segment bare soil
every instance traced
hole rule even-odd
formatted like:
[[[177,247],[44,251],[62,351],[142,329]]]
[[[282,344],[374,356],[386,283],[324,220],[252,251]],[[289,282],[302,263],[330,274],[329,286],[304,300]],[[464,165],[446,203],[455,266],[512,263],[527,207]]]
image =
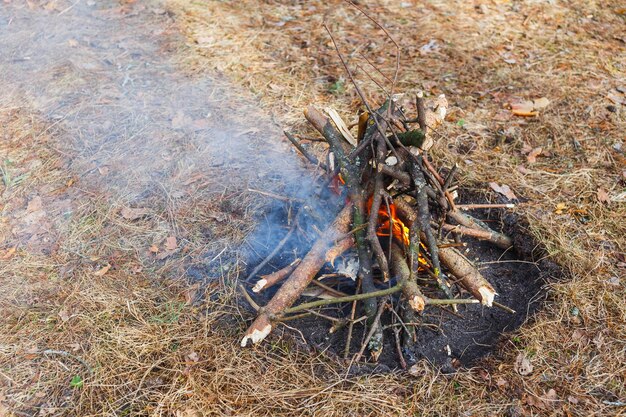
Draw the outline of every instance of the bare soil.
[[[443,372],[448,373],[480,364],[479,360],[496,349],[499,343],[507,339],[506,334],[514,331],[543,306],[546,298],[544,287],[550,283],[563,278],[561,269],[553,262],[547,259],[544,253],[528,234],[517,215],[503,216],[502,210],[474,210],[474,215],[492,223],[493,227],[503,226],[510,235],[515,237],[515,250],[504,251],[486,243],[466,239],[468,244],[466,255],[476,262],[485,278],[492,283],[498,295],[497,301],[515,310],[513,314],[496,308],[487,309],[479,305],[460,305],[457,315],[437,308],[430,308],[421,319],[422,325],[417,332],[417,342],[411,350],[402,350],[407,364],[411,366],[424,359]],[[377,373],[401,370],[392,328],[385,330],[385,347],[378,363],[354,364],[342,359],[347,336],[347,327],[330,333],[333,323],[313,316],[287,322],[289,327],[296,330],[287,330],[286,336],[300,344],[305,343],[304,350],[325,352],[344,364],[351,375]],[[271,252],[277,242],[282,239],[289,229],[287,222],[288,209],[280,202],[269,208],[263,217],[272,221],[261,222],[259,227],[248,240],[248,273]],[[297,258],[304,257],[311,245],[296,234],[285,245],[284,249],[259,274],[267,274],[288,265]],[[367,330],[362,324],[355,329],[350,351],[358,352]],[[350,307],[324,309],[323,313],[333,317],[345,318],[350,316]],[[275,288],[264,291],[257,299],[262,304],[268,301],[275,292]],[[392,322],[390,313],[385,313],[382,318],[383,325],[388,326]],[[340,290],[353,291],[348,279],[347,285],[339,286]],[[310,205],[315,206],[318,212],[323,213],[318,202],[310,201]],[[329,266],[324,272],[332,274],[335,270]],[[364,313],[359,307],[356,317],[361,317]],[[323,223],[315,225],[320,229],[328,225]],[[333,218],[332,211],[325,218]],[[256,275],[251,283],[259,279]],[[310,228],[309,232],[316,233]]]

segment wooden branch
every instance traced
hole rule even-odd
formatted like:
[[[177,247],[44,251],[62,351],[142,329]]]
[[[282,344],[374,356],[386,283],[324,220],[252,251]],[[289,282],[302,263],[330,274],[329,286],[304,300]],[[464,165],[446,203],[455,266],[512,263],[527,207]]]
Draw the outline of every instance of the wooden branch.
[[[424,310],[426,303],[426,297],[421,292],[407,264],[404,252],[400,247],[392,244],[391,263],[392,272],[402,287],[403,294],[409,305],[412,309],[418,312],[422,312]]]
[[[340,303],[366,300],[393,294],[402,290],[401,284],[388,288],[367,293],[360,293],[348,296],[319,300],[301,304],[284,310],[284,314],[288,314],[317,307]]]
[[[466,288],[472,295],[484,305],[492,307],[496,293],[495,289],[491,285],[482,275],[476,267],[455,248],[447,247],[449,248],[440,248],[439,254],[441,262],[450,272],[453,275],[459,279],[462,286]]]
[[[490,237],[487,239],[495,245],[503,249],[509,249],[513,244],[511,238],[501,233],[494,231],[484,223],[457,209],[458,210],[452,210],[447,213],[448,217],[449,217],[461,225],[473,229],[482,230],[490,234]]]
[[[381,245],[378,237],[376,233],[378,228],[379,220],[379,211],[382,201],[382,194],[384,185],[382,172],[378,171],[376,173],[374,189],[372,199],[372,204],[370,208],[369,218],[367,232],[367,237],[373,250],[379,265],[379,267],[383,275],[383,281],[386,282],[389,280],[389,267],[386,256]],[[384,165],[384,160],[386,156],[386,142],[380,138],[377,142],[376,161],[376,165]],[[390,227],[390,234],[392,232]]]
[[[438,247],[440,261],[448,270],[453,275],[459,279],[461,284],[483,304],[491,307],[493,303],[494,298],[497,294],[493,288],[474,265],[462,255],[459,251],[452,247]],[[417,215],[412,207],[401,198],[396,198],[394,202],[400,216],[408,227],[410,228],[417,219]]]
[[[272,331],[272,319],[281,314],[294,303],[306,288],[325,262],[325,255],[327,250],[337,238],[349,230],[351,217],[352,205],[348,204],[339,214],[335,220],[318,239],[309,252],[293,272],[291,276],[281,287],[267,305],[259,310],[259,314],[255,320],[248,329],[241,341],[241,346],[245,347],[249,339],[254,344],[263,340]]]
[[[326,253],[325,257],[325,261],[329,263],[334,267],[334,263],[335,259],[354,246],[355,241],[353,236],[349,236],[340,240],[330,249]]]
[[[308,152],[301,144],[299,140],[286,131],[282,133],[284,133],[289,140],[300,152],[306,159],[314,165],[318,166],[327,171],[327,167],[325,163],[319,162],[317,158]]]
[[[489,203],[485,203],[487,204],[457,204],[457,208],[463,210],[480,209],[503,208],[515,208],[516,205],[511,203],[500,204],[494,203],[495,204]]]
[[[404,186],[411,186],[411,179],[410,175],[403,171],[394,168],[385,164],[378,164],[378,171],[386,175],[396,179]]]
[[[473,237],[481,240],[485,240],[492,241],[494,233],[483,229],[475,229],[460,225],[452,225],[445,222],[442,226],[443,231],[450,231],[456,233]]]
[[[442,273],[438,252],[439,252],[436,238],[430,225],[431,216],[428,204],[428,197],[426,191],[427,184],[418,160],[410,160],[411,176],[415,185],[415,189],[417,204],[417,218],[414,220],[419,222],[420,230],[430,254],[433,267],[433,271],[440,288],[448,298],[453,298],[450,284]]]
[[[267,275],[262,275],[260,280],[256,282],[256,283],[252,289],[253,292],[258,293],[262,291],[275,285],[285,279],[295,270],[296,266],[300,263],[301,259],[299,258],[288,265],[284,267],[279,270]]]

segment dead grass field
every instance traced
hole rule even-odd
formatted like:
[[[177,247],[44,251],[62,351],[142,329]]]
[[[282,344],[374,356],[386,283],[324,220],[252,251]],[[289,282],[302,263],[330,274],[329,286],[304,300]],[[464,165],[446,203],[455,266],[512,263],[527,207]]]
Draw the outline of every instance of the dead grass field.
[[[544,310],[504,340],[497,352],[474,368],[444,377],[423,362],[418,375],[395,374],[347,378],[331,360],[318,352],[305,353],[277,336],[255,349],[240,349],[237,342],[246,325],[233,297],[232,284],[244,264],[235,256],[204,286],[180,279],[189,263],[197,261],[213,239],[240,241],[251,226],[247,200],[235,201],[235,208],[210,205],[200,192],[182,205],[158,201],[151,216],[137,220],[120,216],[121,203],[116,205],[93,189],[83,188],[53,144],[59,129],[24,106],[0,107],[0,415],[162,416],[193,417],[203,415],[268,416],[377,416],[396,415],[523,416],[527,415],[602,416],[623,414],[626,397],[625,205],[626,179],[624,92],[626,64],[624,31],[625,11],[613,2],[554,1],[408,2],[360,2],[401,44],[401,70],[396,91],[424,90],[433,95],[445,93],[452,106],[451,115],[439,132],[433,155],[449,164],[459,160],[462,182],[492,201],[497,197],[486,185],[492,181],[509,185],[522,202],[514,209],[528,221],[528,230],[546,255],[564,267],[563,281],[548,285],[549,301]],[[344,2],[248,1],[231,2],[167,0],[175,24],[187,37],[189,45],[177,49],[182,71],[202,75],[218,71],[256,96],[262,108],[284,126],[308,136],[300,111],[309,104],[335,106],[347,120],[354,120],[359,104],[321,25],[324,13],[345,54],[363,67],[356,74],[374,101],[383,96],[367,73],[382,84],[384,77],[369,68],[360,51],[390,78],[395,53],[380,31]],[[182,253],[156,261],[149,246],[165,251],[172,216],[185,232]],[[551,103],[534,118],[515,117],[505,105],[515,100],[547,97]],[[525,377],[515,371],[515,359],[521,352],[529,358],[534,371]],[[242,213],[233,222],[220,222],[221,211]],[[528,158],[528,150],[541,148],[535,162]],[[215,234],[207,237],[202,230],[208,223]],[[24,244],[24,236],[37,236]]]

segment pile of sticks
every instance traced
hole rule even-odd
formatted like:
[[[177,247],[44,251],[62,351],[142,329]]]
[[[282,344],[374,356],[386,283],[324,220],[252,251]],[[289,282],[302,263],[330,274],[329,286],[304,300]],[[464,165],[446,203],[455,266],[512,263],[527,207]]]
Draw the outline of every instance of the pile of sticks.
[[[398,350],[415,342],[415,326],[426,306],[439,306],[478,303],[488,307],[497,306],[508,309],[494,301],[496,291],[475,266],[457,248],[462,247],[460,236],[465,235],[488,241],[505,250],[513,245],[509,237],[491,229],[483,222],[470,216],[454,203],[456,165],[442,175],[428,159],[428,150],[432,143],[432,130],[445,116],[445,97],[440,97],[430,104],[419,93],[415,99],[416,117],[410,119],[395,99],[389,98],[375,111],[366,104],[367,109],[359,118],[356,137],[334,111],[327,111],[330,117],[313,107],[306,108],[304,115],[313,128],[319,132],[328,145],[327,163],[323,164],[305,150],[298,139],[287,133],[287,137],[310,162],[326,170],[330,179],[341,180],[346,203],[333,222],[323,231],[306,256],[256,282],[253,291],[259,292],[282,281],[281,286],[265,307],[257,306],[242,286],[243,293],[259,313],[241,341],[241,346],[262,341],[272,330],[275,323],[306,312],[325,317],[318,308],[340,303],[352,303],[351,316],[341,323],[349,326],[345,354],[349,353],[353,324],[362,319],[355,319],[355,311],[363,311],[367,327],[366,336],[356,356],[357,361],[367,348],[373,361],[378,358],[383,348],[383,327],[380,316],[388,309],[399,322],[395,332]],[[329,287],[338,296],[294,305],[311,283],[322,284],[315,278],[325,264],[348,250],[357,252],[358,272],[353,294],[346,294]]]

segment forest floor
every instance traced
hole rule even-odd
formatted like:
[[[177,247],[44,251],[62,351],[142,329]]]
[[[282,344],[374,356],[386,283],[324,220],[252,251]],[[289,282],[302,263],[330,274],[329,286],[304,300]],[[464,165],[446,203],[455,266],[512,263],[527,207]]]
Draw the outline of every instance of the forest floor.
[[[351,377],[324,353],[306,353],[278,335],[254,349],[240,349],[238,342],[250,316],[238,306],[232,285],[247,266],[240,249],[254,228],[255,216],[268,201],[250,189],[279,190],[302,169],[276,125],[307,137],[314,135],[306,126],[301,112],[307,105],[332,106],[351,123],[361,106],[322,24],[325,18],[369,100],[381,102],[393,76],[397,49],[374,24],[343,1],[244,1],[83,2],[58,1],[6,2],[0,7],[0,40],[10,53],[0,58],[0,410],[0,416],[110,415],[365,416],[399,415],[520,416],[527,415],[602,416],[623,414],[626,401],[626,225],[626,63],[625,10],[613,2],[557,1],[380,1],[360,3],[399,43],[400,69],[394,92],[445,94],[450,104],[448,120],[438,129],[432,155],[443,164],[459,163],[459,178],[469,191],[492,202],[500,198],[488,184],[508,185],[519,200],[515,209],[542,254],[563,267],[563,279],[546,285],[548,299],[543,309],[505,338],[496,351],[472,368],[445,376],[423,361],[413,371]],[[509,104],[541,99],[542,107],[531,118],[513,114]],[[307,146],[321,152],[324,144],[310,141]],[[533,370],[520,372],[520,360]],[[286,173],[275,174],[278,161]]]

